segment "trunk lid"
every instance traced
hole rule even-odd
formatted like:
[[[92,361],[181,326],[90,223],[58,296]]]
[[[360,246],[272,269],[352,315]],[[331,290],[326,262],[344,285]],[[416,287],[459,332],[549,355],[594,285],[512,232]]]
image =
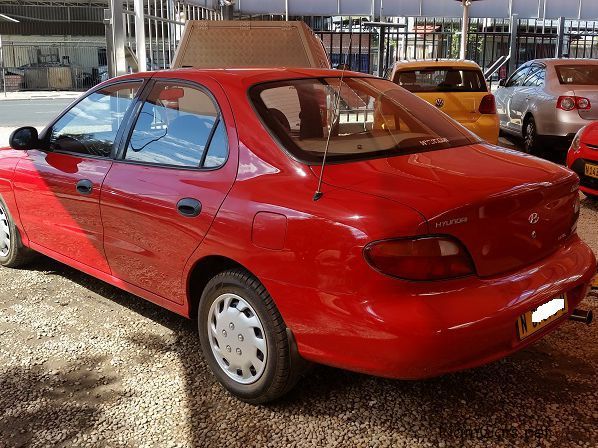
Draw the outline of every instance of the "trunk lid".
[[[577,191],[578,179],[575,174],[555,164],[508,150],[500,150],[483,145],[469,146],[402,156],[326,166],[323,183],[388,198],[418,210],[428,222],[428,233],[453,235],[469,249],[479,276],[492,276],[528,265],[548,255],[561,246],[574,229],[577,219],[579,197]],[[319,175],[320,167],[312,166],[314,174]]]

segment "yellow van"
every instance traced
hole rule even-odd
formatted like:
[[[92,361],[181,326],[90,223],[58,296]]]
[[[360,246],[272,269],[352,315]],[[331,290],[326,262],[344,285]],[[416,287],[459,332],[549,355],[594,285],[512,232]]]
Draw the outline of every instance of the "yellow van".
[[[395,64],[390,75],[390,79],[397,84],[438,108],[481,138],[492,144],[498,144],[499,126],[499,119],[497,114],[494,96],[489,90],[480,67],[473,61],[444,59],[446,60],[406,61],[400,61]]]

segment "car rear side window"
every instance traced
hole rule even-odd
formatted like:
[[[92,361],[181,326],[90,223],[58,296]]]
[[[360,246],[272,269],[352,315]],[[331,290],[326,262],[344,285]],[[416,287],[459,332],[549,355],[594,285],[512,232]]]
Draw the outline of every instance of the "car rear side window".
[[[124,158],[128,161],[161,165],[191,168],[216,168],[225,162],[228,151],[228,143],[224,124],[218,109],[211,97],[200,88],[181,83],[165,82],[156,82],[143,105],[134,125]]]
[[[555,67],[560,84],[567,85],[598,85],[598,64],[594,65],[583,65],[579,64],[577,65],[559,65]]]
[[[477,69],[463,69],[447,67],[438,67],[436,68],[429,68],[400,70],[395,75],[394,82],[404,88],[412,92],[487,92],[487,87],[481,71]]]
[[[132,104],[142,82],[132,82],[120,83],[105,87],[90,94],[83,98],[60,118],[53,125],[49,134],[49,148],[53,151],[66,152],[78,154],[105,157],[110,157],[113,146],[118,130],[126,112]]]

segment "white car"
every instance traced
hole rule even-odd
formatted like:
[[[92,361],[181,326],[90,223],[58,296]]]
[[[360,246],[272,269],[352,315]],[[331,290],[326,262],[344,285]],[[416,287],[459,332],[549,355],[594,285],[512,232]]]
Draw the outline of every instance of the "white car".
[[[525,151],[530,153],[541,148],[549,138],[569,142],[580,129],[594,120],[598,120],[598,59],[539,59],[527,62],[518,69],[507,79],[501,79],[495,95],[498,115],[500,120],[500,129],[504,132],[523,138]]]

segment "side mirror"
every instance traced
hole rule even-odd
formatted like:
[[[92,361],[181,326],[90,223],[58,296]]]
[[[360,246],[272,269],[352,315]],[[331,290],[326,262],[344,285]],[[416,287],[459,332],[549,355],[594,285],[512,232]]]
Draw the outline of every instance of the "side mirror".
[[[12,132],[9,139],[9,144],[13,149],[18,150],[26,150],[33,149],[39,146],[39,140],[38,133],[37,129],[33,127],[28,126],[19,128]]]
[[[498,83],[499,87],[504,87],[506,85],[507,79],[505,78],[501,78]]]

